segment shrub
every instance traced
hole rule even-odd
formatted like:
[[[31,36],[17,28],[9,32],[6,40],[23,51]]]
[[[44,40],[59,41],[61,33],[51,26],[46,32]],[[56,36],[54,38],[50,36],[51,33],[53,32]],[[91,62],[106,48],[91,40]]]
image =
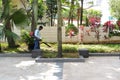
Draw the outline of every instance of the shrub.
[[[74,45],[66,45],[68,44],[62,46],[62,48],[63,52],[66,53],[73,53],[78,51],[76,46]]]
[[[110,32],[109,34],[110,38],[112,36],[120,36],[120,30],[114,30]]]
[[[78,30],[77,27],[74,26],[76,25],[70,24],[69,23],[67,27],[66,25],[66,32],[65,32],[67,36],[71,33],[72,30],[73,32],[72,36],[74,36],[78,34]]]
[[[24,30],[21,32],[21,37],[22,41],[26,43],[27,45],[35,43],[34,42],[34,38],[30,36],[29,32]]]

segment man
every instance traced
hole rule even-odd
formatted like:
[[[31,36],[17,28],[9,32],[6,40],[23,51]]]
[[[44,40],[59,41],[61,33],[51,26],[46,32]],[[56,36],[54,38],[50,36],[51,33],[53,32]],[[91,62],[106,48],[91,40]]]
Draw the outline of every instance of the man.
[[[40,32],[43,28],[43,26],[39,26],[35,31],[34,34],[35,38],[34,39],[34,49],[40,49],[40,45],[39,41],[43,40],[42,39],[41,34],[40,36]]]

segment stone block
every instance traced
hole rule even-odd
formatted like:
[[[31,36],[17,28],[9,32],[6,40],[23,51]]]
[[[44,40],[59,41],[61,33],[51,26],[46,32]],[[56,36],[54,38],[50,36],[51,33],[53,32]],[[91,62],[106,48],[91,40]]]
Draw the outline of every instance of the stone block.
[[[36,50],[32,50],[31,53],[32,53],[31,56],[33,58],[35,58],[42,55],[42,53],[40,49],[34,49]]]
[[[89,56],[89,50],[87,49],[79,49],[79,55],[85,57],[83,58],[88,58]]]

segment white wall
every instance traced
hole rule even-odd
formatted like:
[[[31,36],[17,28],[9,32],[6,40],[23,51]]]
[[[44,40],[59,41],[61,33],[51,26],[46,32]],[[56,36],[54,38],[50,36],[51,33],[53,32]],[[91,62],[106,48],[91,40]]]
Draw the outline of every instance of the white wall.
[[[41,32],[42,37],[45,42],[57,42],[57,27],[44,27],[44,28]],[[88,43],[92,43],[97,42],[97,38],[94,36],[96,35],[95,32],[90,32],[90,35],[87,34],[86,30],[87,30],[91,29],[89,27],[85,27],[84,32],[83,36],[84,34],[83,42]],[[81,42],[80,35],[82,34],[80,34],[76,36],[73,36],[71,39],[69,36],[65,36],[65,27],[62,27],[62,41],[65,42]],[[120,43],[120,37],[116,36],[109,38],[105,39],[104,35],[105,36],[108,37],[108,33],[107,32],[103,32],[103,29],[101,28],[99,29],[100,33],[100,39],[98,39],[102,42],[103,41],[119,41]],[[80,32],[82,32],[81,30]]]

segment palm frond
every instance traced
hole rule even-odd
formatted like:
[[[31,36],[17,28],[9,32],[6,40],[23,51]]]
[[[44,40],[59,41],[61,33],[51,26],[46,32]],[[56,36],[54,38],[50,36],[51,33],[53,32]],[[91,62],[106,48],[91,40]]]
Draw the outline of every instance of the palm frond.
[[[28,26],[28,20],[27,13],[26,15],[24,9],[20,9],[18,10],[11,15],[11,18],[15,24],[16,25],[20,26],[19,25],[21,26],[22,24],[26,26],[27,24]]]
[[[14,40],[21,38],[15,33],[8,30],[4,29],[5,37],[8,36],[9,37],[13,37]]]

